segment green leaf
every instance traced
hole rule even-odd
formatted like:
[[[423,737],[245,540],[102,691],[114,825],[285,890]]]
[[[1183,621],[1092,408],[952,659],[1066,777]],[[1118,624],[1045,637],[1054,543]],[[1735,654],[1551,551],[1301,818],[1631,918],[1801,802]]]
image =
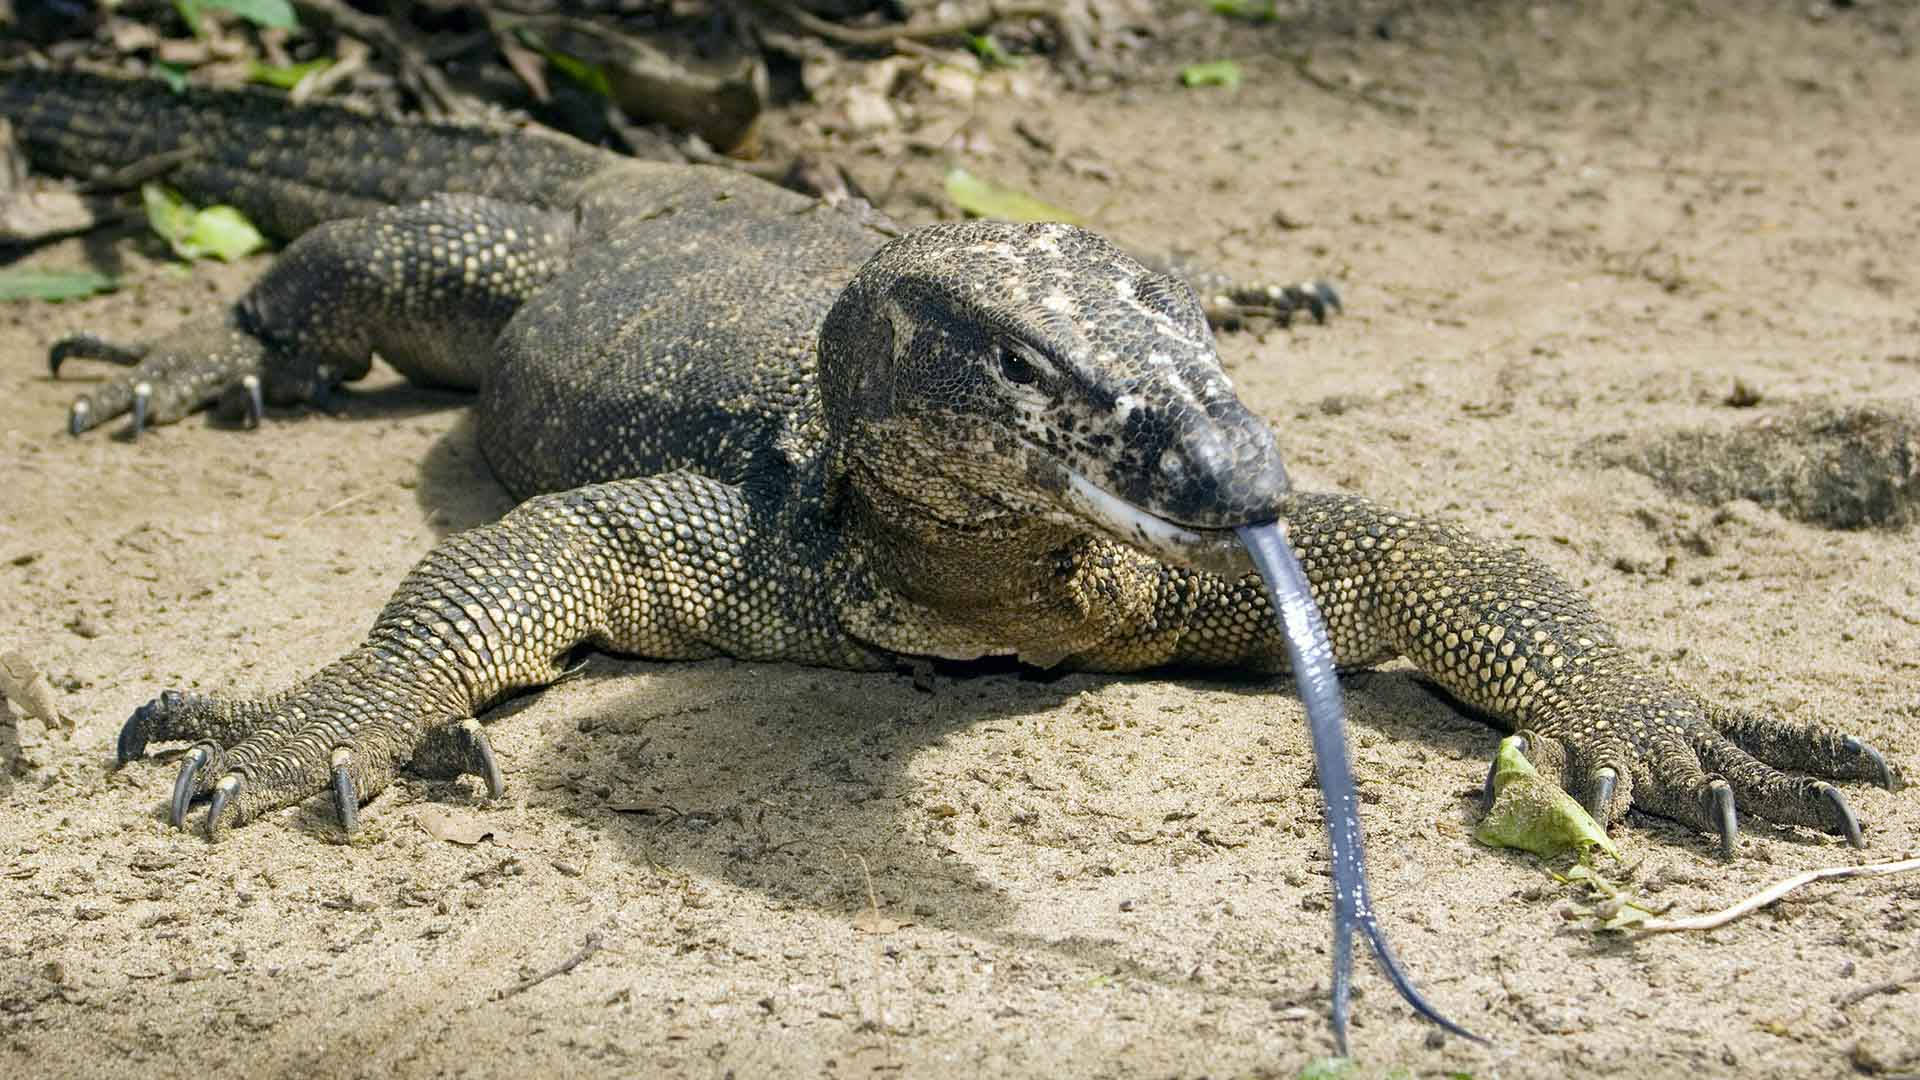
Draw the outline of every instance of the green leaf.
[[[1024,62],[1023,58],[1014,56],[1008,53],[992,35],[968,35],[968,46],[987,68],[1006,67],[1018,67]]]
[[[1549,858],[1571,851],[1583,857],[1596,848],[1618,859],[1618,853],[1599,824],[1563,789],[1539,776],[1520,748],[1521,740],[1515,735],[1501,741],[1494,762],[1495,803],[1474,831],[1475,838],[1488,846],[1516,848]]]
[[[1230,60],[1219,60],[1187,66],[1180,71],[1181,83],[1188,87],[1200,87],[1219,86],[1229,88],[1238,87],[1242,80],[1241,70],[1235,62]]]
[[[1210,9],[1217,14],[1259,22],[1273,21],[1277,16],[1277,0],[1210,0]]]
[[[1046,203],[1030,195],[974,176],[964,169],[956,167],[947,172],[944,182],[945,192],[954,204],[971,216],[1017,222],[1058,222],[1081,225],[1085,219],[1071,211]]]
[[[329,68],[335,62],[329,56],[309,61],[279,66],[250,61],[248,67],[248,79],[253,82],[274,86],[284,90],[290,90],[309,74]]]
[[[188,72],[186,66],[164,61],[156,61],[153,66],[155,72],[174,94],[183,94],[188,86]]]
[[[236,208],[220,205],[198,210],[175,192],[159,184],[149,183],[142,186],[142,194],[149,224],[182,259],[192,260],[213,257],[227,262],[266,247],[265,237]]]
[[[1298,1080],[1348,1080],[1353,1074],[1356,1064],[1356,1060],[1348,1057],[1325,1057],[1312,1060],[1302,1067],[1298,1075]]]
[[[16,268],[0,272],[0,300],[19,300],[34,299],[52,301],[76,299],[116,289],[119,283],[117,279],[109,275],[89,270],[36,270]]]
[[[176,6],[182,8],[183,16],[189,7],[204,11],[213,10],[224,11],[263,27],[292,30],[298,28],[298,20],[289,0],[176,0]],[[191,25],[197,22],[197,18],[189,15],[188,20]]]
[[[542,55],[561,73],[590,92],[602,98],[613,99],[613,90],[609,79],[602,67],[561,52],[542,48]]]

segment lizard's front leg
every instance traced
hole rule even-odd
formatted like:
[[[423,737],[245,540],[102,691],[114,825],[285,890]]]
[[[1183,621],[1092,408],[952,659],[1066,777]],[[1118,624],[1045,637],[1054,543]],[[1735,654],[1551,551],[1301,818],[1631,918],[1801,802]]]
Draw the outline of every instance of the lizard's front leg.
[[[1404,655],[1454,698],[1529,736],[1530,755],[1605,824],[1618,819],[1630,805],[1717,834],[1730,854],[1737,834],[1737,811],[1843,835],[1857,847],[1863,842],[1859,825],[1841,793],[1825,780],[1864,780],[1892,788],[1898,778],[1881,753],[1855,736],[1818,724],[1751,715],[1720,705],[1638,663],[1619,644],[1613,630],[1574,587],[1523,550],[1491,542],[1450,524],[1397,513],[1358,497],[1300,493],[1290,498],[1284,519],[1290,541],[1306,570],[1341,667],[1357,667]],[[1171,572],[1165,589],[1168,623],[1181,629],[1162,645],[1174,662],[1273,669],[1285,662],[1259,582]]]
[[[416,383],[478,388],[494,338],[522,302],[561,268],[571,236],[571,223],[551,211],[470,195],[441,197],[320,226],[297,239],[238,303],[188,322],[152,343],[125,347],[85,333],[54,343],[48,361],[55,377],[72,359],[101,359],[129,369],[72,402],[68,428],[75,436],[129,412],[136,437],[148,425],[172,423],[214,402],[254,425],[265,405],[320,401],[338,384],[365,376],[375,351]]]
[[[498,770],[474,715],[512,690],[544,685],[560,676],[568,655],[581,645],[661,659],[700,658],[719,654],[856,667],[884,666],[888,659],[842,638],[819,606],[793,592],[808,587],[806,539],[731,487],[689,472],[593,486],[531,499],[497,522],[447,539],[407,575],[361,646],[286,692],[253,701],[169,693],[136,711],[121,733],[119,760],[138,757],[152,740],[193,740],[176,783],[170,818],[180,825],[194,797],[211,794],[207,833],[331,789],[343,826],[352,827],[356,808],[410,762],[482,775],[498,794]],[[767,564],[790,556],[797,564],[785,569]]]

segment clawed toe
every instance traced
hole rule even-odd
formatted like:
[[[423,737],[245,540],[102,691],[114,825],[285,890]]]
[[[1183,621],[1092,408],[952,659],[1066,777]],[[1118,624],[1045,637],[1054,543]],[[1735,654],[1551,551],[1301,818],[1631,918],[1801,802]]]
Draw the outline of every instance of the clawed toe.
[[[1865,847],[1865,840],[1856,816],[1840,791],[1829,784],[1819,782],[1814,788],[1826,802],[1834,819],[1829,831],[1842,836],[1852,848],[1861,849]]]
[[[48,359],[50,374],[57,379],[65,361],[69,359],[88,359],[128,366],[138,365],[150,351],[147,346],[128,346],[108,341],[89,333],[79,333],[60,339],[49,348]]]
[[[74,400],[70,406],[68,423],[69,434],[76,437],[95,426],[97,422],[94,418],[94,411],[90,398],[81,397]]]
[[[462,775],[473,775],[482,779],[487,787],[490,798],[499,798],[504,792],[504,781],[496,759],[482,725],[476,720],[469,718],[464,721],[435,729],[424,740],[409,764],[410,769],[425,775],[446,778]]]
[[[1842,741],[1846,749],[1869,762],[1872,775],[1866,777],[1878,786],[1889,791],[1897,790],[1898,780],[1892,768],[1881,753],[1873,746],[1854,736],[1848,736]]]
[[[135,384],[132,397],[130,438],[137,440],[148,424],[153,394],[153,388],[150,382],[143,381]]]
[[[169,822],[175,828],[183,827],[187,812],[194,797],[198,793],[200,778],[211,762],[216,751],[212,745],[203,743],[192,747],[184,756],[179,774],[177,775],[170,803]]]
[[[1722,856],[1730,859],[1735,853],[1738,835],[1738,821],[1733,789],[1725,780],[1715,779],[1702,792],[1703,814],[1714,826],[1719,836]]]
[[[351,772],[352,754],[346,747],[334,750],[331,763],[331,785],[336,814],[343,833],[350,837],[356,828],[359,793]]]
[[[244,789],[246,785],[245,777],[239,773],[229,773],[216,784],[213,790],[207,813],[205,828],[207,839],[211,841],[218,841],[222,818],[233,801]]]
[[[1610,766],[1603,766],[1595,770],[1589,782],[1588,790],[1582,801],[1584,810],[1604,827],[1609,819],[1618,781],[1618,771]]]

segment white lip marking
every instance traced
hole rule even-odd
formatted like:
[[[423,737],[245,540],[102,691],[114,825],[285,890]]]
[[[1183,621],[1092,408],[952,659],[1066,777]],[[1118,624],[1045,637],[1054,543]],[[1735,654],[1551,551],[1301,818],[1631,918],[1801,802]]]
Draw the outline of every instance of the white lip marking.
[[[1211,534],[1192,530],[1143,510],[1102,489],[1076,471],[1067,468],[1069,483],[1066,500],[1073,510],[1114,537],[1141,550],[1174,563],[1229,576],[1241,576],[1253,569],[1249,557],[1230,529]]]

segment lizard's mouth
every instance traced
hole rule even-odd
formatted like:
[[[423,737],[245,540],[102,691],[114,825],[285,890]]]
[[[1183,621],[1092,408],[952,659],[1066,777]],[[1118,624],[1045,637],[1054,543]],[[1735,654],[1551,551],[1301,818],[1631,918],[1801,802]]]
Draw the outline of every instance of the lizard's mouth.
[[[1182,524],[1139,507],[1103,489],[1073,469],[1066,469],[1068,483],[1060,496],[1076,515],[1112,538],[1177,565],[1235,578],[1254,571],[1253,565],[1234,527],[1205,527]]]

